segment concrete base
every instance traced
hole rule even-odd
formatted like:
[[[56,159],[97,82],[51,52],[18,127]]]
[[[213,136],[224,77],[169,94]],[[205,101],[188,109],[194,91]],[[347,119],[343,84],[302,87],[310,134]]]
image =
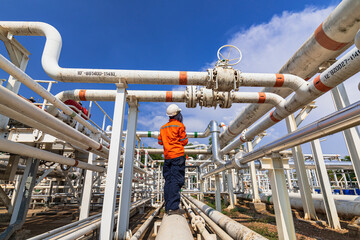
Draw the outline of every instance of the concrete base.
[[[265,212],[266,210],[266,204],[261,202],[259,203],[257,203],[249,202],[245,204],[249,207],[251,208],[249,209],[252,209],[258,212]]]

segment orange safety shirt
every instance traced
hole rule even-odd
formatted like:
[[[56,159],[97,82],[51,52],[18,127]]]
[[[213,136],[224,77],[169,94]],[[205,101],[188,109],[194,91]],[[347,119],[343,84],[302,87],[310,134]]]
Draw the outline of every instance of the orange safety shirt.
[[[184,124],[174,119],[170,119],[168,123],[162,126],[160,130],[160,134],[158,138],[158,144],[163,145],[164,151],[164,155],[165,159],[171,159],[179,157],[184,155],[184,147],[188,142],[187,134],[186,133]]]

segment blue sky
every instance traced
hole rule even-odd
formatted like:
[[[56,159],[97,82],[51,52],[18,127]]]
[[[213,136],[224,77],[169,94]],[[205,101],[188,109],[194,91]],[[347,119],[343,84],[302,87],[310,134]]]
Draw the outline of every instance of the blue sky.
[[[1,4],[2,12],[0,19],[4,21],[39,21],[51,24],[60,32],[63,40],[63,46],[58,65],[63,67],[157,70],[201,71],[208,67],[212,67],[216,58],[217,49],[222,45],[230,43],[239,47],[243,52],[243,61],[236,67],[245,72],[276,72],[301,45],[339,2],[339,0],[297,1],[274,0],[224,1],[97,1],[53,1],[37,0],[29,1],[3,0]],[[189,131],[202,131],[212,118],[229,124],[244,106],[240,104],[231,109],[184,109],[185,124]],[[165,110],[167,103],[140,103],[138,130],[156,130],[166,122]],[[32,54],[26,72],[35,79],[50,79],[43,70],[40,61],[45,39],[41,37],[16,37]],[[64,90],[83,88],[88,89],[116,89],[114,84],[95,84],[59,83],[54,85],[52,92],[54,94]],[[334,153],[347,154],[345,144],[340,142],[341,134],[329,137],[323,147],[325,153]],[[332,98],[328,95],[319,100],[319,107],[305,123],[316,119],[335,110],[327,104]],[[268,131],[269,136],[262,143],[269,142],[286,133],[285,123],[279,123]],[[130,85],[129,89],[159,90],[184,89],[176,86]],[[94,106],[93,119],[101,125],[102,118]],[[113,103],[100,103],[112,116]],[[23,87],[19,93],[27,97],[36,96]],[[156,146],[156,141],[146,139],[145,144]],[[359,99],[359,92],[353,91],[351,99]],[[0,53],[7,57],[7,52],[1,43]],[[7,74],[0,70],[0,78],[7,78]],[[309,152],[309,147],[304,145],[305,152]],[[355,82],[349,85],[352,91]],[[276,60],[270,57],[276,54]]]

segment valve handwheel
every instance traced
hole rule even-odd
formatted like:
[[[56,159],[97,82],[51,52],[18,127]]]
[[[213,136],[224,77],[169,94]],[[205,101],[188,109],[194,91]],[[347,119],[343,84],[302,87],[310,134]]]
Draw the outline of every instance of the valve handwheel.
[[[236,46],[230,45],[224,45],[218,49],[217,56],[219,60],[218,61],[217,65],[222,65],[233,66],[237,64],[241,61],[242,57],[242,53],[241,52]],[[233,49],[234,50],[236,51],[232,52],[235,54],[231,54]]]

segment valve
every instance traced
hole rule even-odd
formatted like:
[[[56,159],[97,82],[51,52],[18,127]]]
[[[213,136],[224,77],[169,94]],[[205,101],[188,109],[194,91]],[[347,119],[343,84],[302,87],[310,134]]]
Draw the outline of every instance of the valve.
[[[207,89],[212,89],[215,91],[225,91],[238,90],[241,82],[240,75],[240,71],[234,70],[231,66],[238,64],[241,61],[242,57],[241,51],[236,47],[232,45],[225,45],[220,47],[217,53],[218,59],[217,63],[215,65],[214,69],[208,69],[208,81],[206,85]],[[235,49],[235,51],[231,50]]]

